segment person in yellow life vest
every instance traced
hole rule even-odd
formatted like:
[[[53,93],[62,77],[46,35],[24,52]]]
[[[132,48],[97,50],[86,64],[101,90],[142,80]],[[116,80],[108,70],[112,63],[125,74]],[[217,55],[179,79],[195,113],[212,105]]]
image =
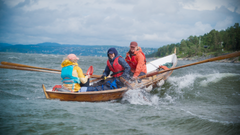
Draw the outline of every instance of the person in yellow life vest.
[[[130,43],[130,49],[126,54],[125,61],[128,63],[131,68],[130,76],[132,77],[131,80],[134,80],[139,76],[145,75],[147,73],[146,60],[145,54],[143,53],[141,47],[139,47],[137,42],[134,41]]]
[[[84,84],[89,83],[89,81],[90,75],[85,76],[83,73],[81,68],[79,67],[77,61],[80,59],[74,54],[69,54],[64,60],[61,64],[62,69],[61,74],[62,81],[63,83],[63,87],[73,92],[78,92],[81,88],[81,87],[80,83]],[[87,87],[82,87],[85,88]]]

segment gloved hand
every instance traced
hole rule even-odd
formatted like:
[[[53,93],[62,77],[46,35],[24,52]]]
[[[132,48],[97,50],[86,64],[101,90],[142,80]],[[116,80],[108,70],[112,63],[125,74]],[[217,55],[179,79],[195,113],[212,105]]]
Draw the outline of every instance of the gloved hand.
[[[102,80],[106,80],[108,78],[104,75],[101,76]]]
[[[121,77],[125,79],[126,80],[130,80],[131,79],[129,75],[122,75]]]
[[[88,78],[92,77],[88,74],[85,75],[89,77]]]
[[[162,65],[158,67],[161,68],[165,70],[169,69],[168,68],[168,67]]]

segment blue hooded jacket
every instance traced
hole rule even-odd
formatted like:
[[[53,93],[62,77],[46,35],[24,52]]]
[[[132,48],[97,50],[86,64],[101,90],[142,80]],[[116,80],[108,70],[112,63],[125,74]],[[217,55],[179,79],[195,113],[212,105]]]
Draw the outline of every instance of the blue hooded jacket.
[[[119,64],[125,68],[124,73],[123,71],[122,77],[125,77],[123,78],[127,79],[129,78],[129,74],[131,69],[127,62],[126,62],[124,58],[120,57],[119,57],[118,62]],[[113,65],[113,63],[116,57],[117,58],[119,55],[120,56],[115,48],[110,48],[107,53],[108,59],[111,65]],[[110,70],[107,65],[106,67],[103,74],[104,76],[108,76],[110,74]],[[110,58],[108,54],[111,50],[115,55],[116,56],[112,59]]]

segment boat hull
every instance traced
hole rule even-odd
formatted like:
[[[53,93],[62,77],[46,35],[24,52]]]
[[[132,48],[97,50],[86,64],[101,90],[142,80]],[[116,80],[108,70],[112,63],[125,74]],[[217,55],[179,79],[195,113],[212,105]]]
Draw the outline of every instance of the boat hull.
[[[127,91],[127,88],[120,90],[119,89],[115,90],[110,90],[94,92],[75,93],[67,92],[60,92],[46,91],[46,92],[48,95],[49,99],[58,99],[62,101],[72,101],[89,102],[99,102],[113,100],[121,99],[126,91]]]

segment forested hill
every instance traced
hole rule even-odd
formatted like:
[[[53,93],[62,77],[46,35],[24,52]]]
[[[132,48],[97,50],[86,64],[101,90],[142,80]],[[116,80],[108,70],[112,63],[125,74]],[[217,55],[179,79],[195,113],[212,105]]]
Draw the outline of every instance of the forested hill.
[[[106,45],[101,45],[103,46],[97,45],[66,45],[55,43],[50,43],[46,42],[46,43],[35,44],[29,45],[23,45],[21,44],[15,45],[4,43],[0,43],[0,52],[9,52],[28,53],[32,53],[51,54],[68,54],[73,53],[77,55],[84,56],[92,56],[103,57],[107,57],[107,52],[109,48],[114,47],[116,48],[118,52],[121,56],[125,57],[126,53],[129,49],[129,47],[114,46]],[[143,46],[143,51],[146,55],[151,54],[157,51],[157,48],[144,48]]]
[[[180,43],[173,44],[169,44],[159,48],[157,52],[147,56],[154,57],[162,57],[173,53],[174,51],[175,46],[176,48],[178,57],[183,58],[187,57],[200,56],[212,55],[217,56],[226,53],[240,50],[240,30],[239,23],[235,23],[235,25],[230,27],[225,30],[218,31],[214,29],[209,32],[209,33],[205,34],[202,36],[190,36],[186,39],[182,39]]]

